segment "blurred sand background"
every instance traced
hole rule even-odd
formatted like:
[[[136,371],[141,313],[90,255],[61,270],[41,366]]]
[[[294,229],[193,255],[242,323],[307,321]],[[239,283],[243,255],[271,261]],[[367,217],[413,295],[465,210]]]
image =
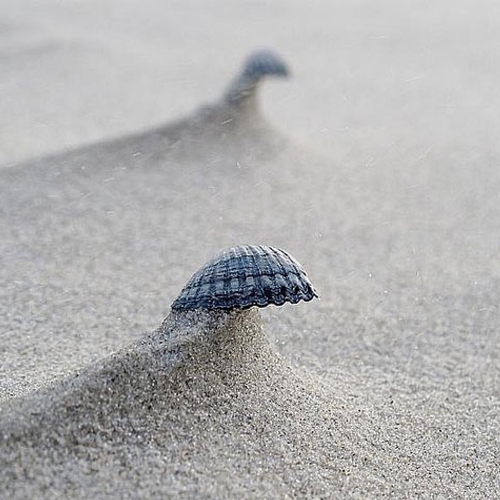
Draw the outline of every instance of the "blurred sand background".
[[[272,46],[293,65],[294,79],[287,85],[265,89],[265,107],[278,125],[314,143],[332,147],[334,152],[356,149],[361,159],[378,158],[389,150],[413,147],[413,160],[430,150],[437,153],[450,145],[479,146],[491,152],[498,135],[496,76],[498,5],[492,1],[428,2],[390,1],[314,2],[232,2],[214,1],[207,5],[196,1],[144,2],[127,1],[45,2],[24,1],[3,3],[0,31],[2,50],[0,157],[2,164],[138,130],[184,114],[200,103],[216,98],[245,55],[257,46]],[[442,137],[438,145],[430,142],[437,133]]]
[[[499,489],[499,263],[500,187],[499,106],[500,8],[495,1],[423,2],[158,2],[23,2],[1,2],[0,35],[0,279],[0,428],[6,437],[20,413],[50,414],[51,396],[30,397],[30,391],[49,385],[122,348],[157,326],[189,276],[220,248],[241,243],[258,243],[284,247],[304,265],[321,294],[321,301],[262,311],[270,345],[255,374],[246,360],[241,384],[218,384],[216,397],[201,383],[190,388],[194,399],[130,413],[149,423],[149,447],[126,443],[114,450],[100,440],[66,456],[50,439],[20,437],[18,449],[7,442],[0,451],[5,497],[25,498],[42,489],[48,498],[81,497],[196,497],[495,498]],[[249,51],[260,46],[272,47],[290,64],[293,78],[265,83],[260,102],[270,125],[245,137],[245,129],[201,137],[196,131],[179,146],[162,133],[148,132],[218,99]],[[250,413],[263,427],[234,427],[226,424]],[[158,421],[184,423],[182,432],[155,425]],[[47,425],[47,435],[71,424],[58,421]],[[187,381],[182,373],[168,382],[170,390]],[[248,398],[249,406],[234,403],[234,393]],[[83,436],[80,428],[66,431],[78,440]],[[207,410],[202,419],[192,417],[200,406]],[[117,385],[116,394],[124,394],[127,386]],[[230,368],[221,360],[219,373]],[[89,465],[98,456],[97,470]]]

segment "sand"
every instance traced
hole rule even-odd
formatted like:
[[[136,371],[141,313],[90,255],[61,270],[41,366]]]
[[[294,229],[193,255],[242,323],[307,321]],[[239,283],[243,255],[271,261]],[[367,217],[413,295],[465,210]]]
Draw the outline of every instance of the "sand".
[[[230,8],[217,2],[209,12],[193,2],[175,4],[174,12],[196,28],[196,35],[185,34],[155,1],[145,11],[132,3],[60,7],[20,1],[6,13],[3,33],[13,46],[41,47],[50,36],[58,50],[2,54],[1,64],[10,71],[3,85],[2,115],[12,119],[0,127],[3,166],[0,170],[0,322],[0,498],[495,498],[499,489],[499,260],[498,96],[496,92],[499,14],[494,2],[432,4],[315,2],[312,7],[280,2],[255,8],[243,2]],[[168,317],[169,306],[193,272],[221,248],[244,243],[284,247],[305,266],[321,300],[230,317],[221,322]],[[203,105],[219,110],[219,98],[251,47],[271,44],[292,66],[293,80],[266,83],[259,108],[225,123]]]

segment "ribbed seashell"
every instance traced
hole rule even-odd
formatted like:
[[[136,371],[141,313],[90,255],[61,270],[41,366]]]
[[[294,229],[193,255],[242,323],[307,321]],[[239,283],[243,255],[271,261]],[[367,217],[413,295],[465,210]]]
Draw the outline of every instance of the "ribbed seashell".
[[[309,301],[318,296],[301,265],[285,251],[267,246],[241,245],[224,251],[200,268],[190,279],[172,305],[172,310],[217,309],[245,309],[253,306],[264,307],[270,304],[279,306],[287,302],[294,304],[302,300]]]

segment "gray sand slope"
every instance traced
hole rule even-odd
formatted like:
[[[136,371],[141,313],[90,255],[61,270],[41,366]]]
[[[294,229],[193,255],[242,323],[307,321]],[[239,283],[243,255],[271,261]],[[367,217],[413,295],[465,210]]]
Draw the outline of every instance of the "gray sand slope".
[[[263,496],[288,496],[298,475],[303,483],[301,490],[325,494],[333,475],[342,483],[342,473],[330,465],[346,458],[348,439],[342,432],[334,449],[324,439],[325,433],[335,436],[338,425],[334,403],[314,381],[295,373],[272,349],[260,324],[259,313],[250,311],[233,317],[215,320],[201,315],[172,314],[158,330],[125,349],[50,390],[42,392],[21,404],[12,405],[0,424],[8,441],[2,447],[3,490],[8,496],[30,497],[41,487],[65,497],[111,496],[120,490],[120,497],[140,498],[181,493],[188,497],[196,492],[219,497],[230,491],[233,496],[249,494],[248,487]],[[43,478],[33,472],[43,470]]]
[[[1,472],[4,496],[12,498],[44,497],[51,498],[96,498],[206,497],[217,498],[249,495],[262,498],[364,496],[407,496],[440,494],[473,496],[481,491],[473,484],[480,466],[483,494],[494,489],[491,456],[479,455],[461,464],[464,469],[458,476],[452,465],[460,459],[447,444],[443,429],[421,424],[417,414],[409,415],[399,403],[391,399],[389,409],[380,408],[376,398],[356,391],[356,382],[341,374],[327,388],[321,380],[293,369],[273,350],[265,336],[258,311],[247,311],[213,318],[203,313],[172,313],[160,328],[129,347],[48,390],[5,406],[1,420]],[[422,446],[437,440],[434,453],[423,452]]]
[[[190,117],[181,142],[174,133],[179,123],[1,170],[0,174],[0,280],[7,285],[0,287],[0,496],[93,497],[282,497],[372,498],[387,497],[492,498],[499,489],[499,350],[500,234],[498,120],[495,113],[497,68],[486,57],[498,53],[495,9],[469,4],[442,17],[438,6],[409,10],[411,21],[392,3],[391,16],[366,18],[357,2],[334,19],[315,24],[324,40],[332,42],[332,21],[349,42],[334,51],[346,54],[318,87],[302,79],[309,94],[307,114],[298,103],[280,118],[302,116],[305,136],[314,117],[321,116],[330,127],[333,153],[319,154],[268,124],[263,117],[199,128]],[[322,298],[319,302],[262,311],[265,334],[255,316],[211,329],[168,322],[150,334],[192,272],[219,249],[241,243],[260,243],[284,248],[305,265]],[[299,58],[291,66],[319,70],[322,57],[310,59],[293,43]],[[348,20],[362,30],[364,39],[341,27]],[[365,41],[384,37],[367,53]]]

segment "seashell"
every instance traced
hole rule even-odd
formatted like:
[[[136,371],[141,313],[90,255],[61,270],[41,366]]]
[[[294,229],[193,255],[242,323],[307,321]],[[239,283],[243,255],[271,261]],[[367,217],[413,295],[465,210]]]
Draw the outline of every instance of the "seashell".
[[[288,77],[290,73],[284,61],[275,53],[268,49],[262,49],[252,53],[246,60],[243,66],[243,70],[229,86],[226,92],[225,97],[226,102],[233,104],[244,102],[254,95],[260,81],[265,77],[271,76],[280,77]]]
[[[243,71],[242,73],[245,77],[257,80],[265,76],[278,76],[285,77],[289,76],[289,71],[284,61],[274,52],[268,49],[262,49],[254,52],[249,55],[245,62]]]
[[[301,300],[309,301],[318,296],[305,271],[299,263],[285,251],[267,246],[243,245],[225,250],[203,266],[193,275],[171,306],[172,310],[215,309],[244,309],[254,306],[265,307],[271,304],[279,306],[287,302],[295,304]]]

